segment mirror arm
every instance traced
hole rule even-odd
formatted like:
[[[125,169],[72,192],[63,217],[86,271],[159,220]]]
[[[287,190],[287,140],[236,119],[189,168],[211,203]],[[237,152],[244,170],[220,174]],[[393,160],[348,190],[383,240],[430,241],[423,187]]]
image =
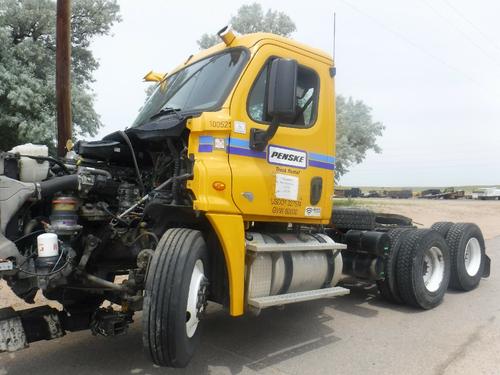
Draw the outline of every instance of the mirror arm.
[[[269,140],[273,138],[279,126],[279,120],[277,116],[273,116],[271,124],[267,129],[268,130],[263,130],[255,128],[251,128],[250,133],[250,149],[254,151],[263,151],[267,145]]]

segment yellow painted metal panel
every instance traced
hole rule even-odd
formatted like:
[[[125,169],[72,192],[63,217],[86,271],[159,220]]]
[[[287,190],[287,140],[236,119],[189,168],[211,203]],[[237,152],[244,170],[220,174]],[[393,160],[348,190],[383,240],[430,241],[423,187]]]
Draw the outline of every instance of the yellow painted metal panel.
[[[329,220],[331,213],[334,174],[332,169],[316,167],[310,162],[319,155],[333,161],[335,137],[334,123],[333,80],[329,71],[331,65],[291,49],[286,45],[273,40],[273,43],[265,44],[256,51],[250,64],[234,92],[230,106],[230,114],[233,121],[233,126],[230,138],[230,164],[233,171],[232,185],[234,202],[243,214],[245,219],[266,220],[270,217],[283,218],[290,222],[317,223],[324,223]],[[313,70],[317,73],[320,82],[317,115],[315,124],[308,128],[286,127],[280,126],[265,152],[257,153],[249,149],[250,128],[266,129],[267,125],[255,122],[247,113],[247,100],[250,89],[269,58],[277,56],[295,60],[301,65]],[[306,153],[308,162],[305,168],[273,164],[270,158],[270,146],[280,149],[291,149],[303,154]],[[315,206],[310,203],[311,180],[315,177],[321,177],[323,184],[321,199]],[[277,189],[287,184],[298,189],[298,193],[290,199],[278,196]],[[245,133],[234,128],[237,122],[244,125]],[[311,207],[313,207],[314,216],[311,216]]]
[[[190,130],[190,135],[188,149],[188,155],[194,158],[193,180],[188,181],[187,186],[193,193],[195,197],[193,208],[200,211],[208,212],[231,213],[236,214],[240,212],[234,204],[231,194],[231,171],[228,161],[227,144],[231,126],[231,120],[226,111],[222,110],[214,113],[208,112],[190,120],[187,125]],[[221,191],[216,190],[212,185],[217,182],[225,184],[225,189]]]
[[[244,285],[245,263],[245,240],[244,225],[241,215],[216,214],[210,213],[206,215],[217,235],[222,246],[228,272],[230,299],[230,315],[235,316],[241,316],[244,312]]]

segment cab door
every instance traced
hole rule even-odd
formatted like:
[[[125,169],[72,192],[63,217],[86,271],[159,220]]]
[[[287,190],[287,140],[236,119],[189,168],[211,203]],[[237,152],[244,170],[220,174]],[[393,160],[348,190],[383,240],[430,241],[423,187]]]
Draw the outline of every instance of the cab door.
[[[303,53],[298,50],[276,44],[265,44],[259,48],[235,90],[231,104],[232,127],[228,148],[230,166],[232,171],[232,192],[233,200],[244,216],[245,220],[263,220],[305,222],[324,222],[329,219],[331,210],[331,197],[333,190],[334,152],[334,120],[333,81],[329,74],[329,65]],[[265,130],[272,122],[267,113],[267,92],[266,87],[270,62],[277,58],[295,59],[298,64],[296,101],[298,110],[296,115],[282,121],[277,131],[263,151],[252,150],[250,146],[250,134],[252,128]]]

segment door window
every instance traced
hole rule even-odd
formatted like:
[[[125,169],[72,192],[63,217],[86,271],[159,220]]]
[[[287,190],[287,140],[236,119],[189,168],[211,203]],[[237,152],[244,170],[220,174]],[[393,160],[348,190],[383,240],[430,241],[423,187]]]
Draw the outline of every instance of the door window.
[[[299,65],[298,69],[296,97],[297,110],[295,115],[284,120],[283,126],[300,127],[309,127],[313,125],[316,119],[319,87],[319,82],[318,75],[311,69]],[[247,110],[251,119],[260,123],[270,123],[272,119],[267,113],[266,104],[266,87],[269,71],[270,62],[274,59],[270,59],[265,65],[254,83],[248,98]]]

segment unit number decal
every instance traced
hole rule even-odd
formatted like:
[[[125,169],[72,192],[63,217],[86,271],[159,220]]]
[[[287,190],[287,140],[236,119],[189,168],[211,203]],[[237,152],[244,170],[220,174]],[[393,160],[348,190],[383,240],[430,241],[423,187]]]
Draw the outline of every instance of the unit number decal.
[[[312,217],[320,217],[321,215],[321,208],[319,207],[315,207],[309,206],[305,208],[305,216]]]
[[[307,166],[307,153],[300,150],[292,149],[270,145],[268,149],[268,162],[272,164],[282,165],[305,169]]]
[[[280,199],[293,200],[297,200],[298,194],[299,178],[295,176],[286,175],[282,174],[276,174],[275,197]]]

